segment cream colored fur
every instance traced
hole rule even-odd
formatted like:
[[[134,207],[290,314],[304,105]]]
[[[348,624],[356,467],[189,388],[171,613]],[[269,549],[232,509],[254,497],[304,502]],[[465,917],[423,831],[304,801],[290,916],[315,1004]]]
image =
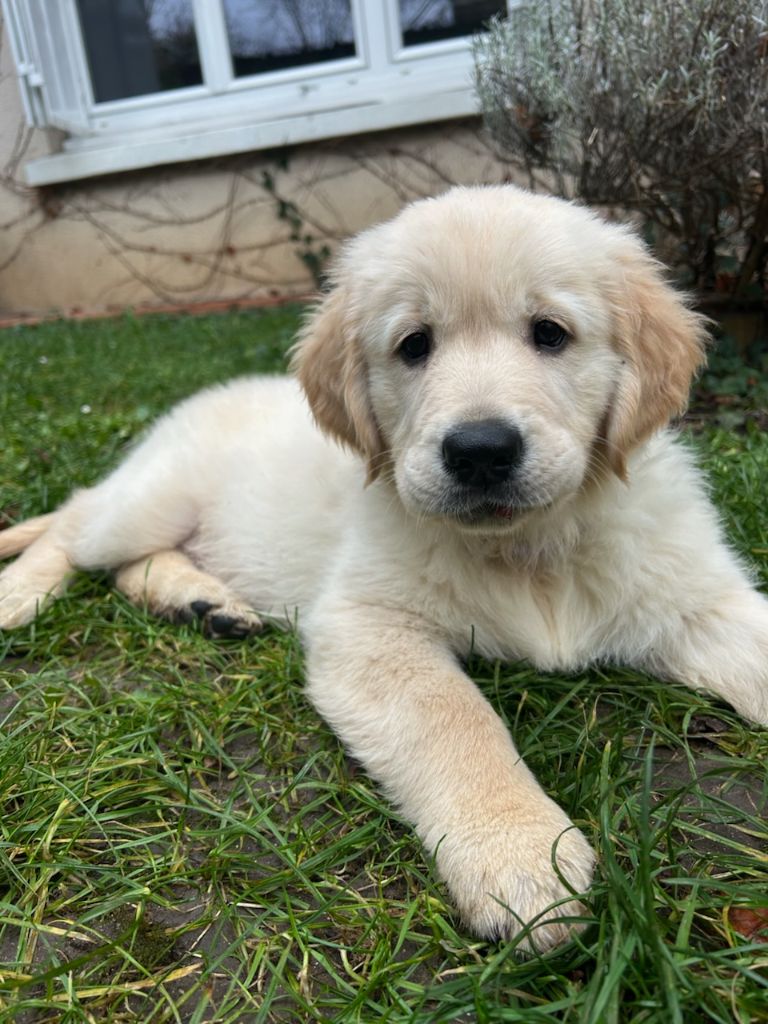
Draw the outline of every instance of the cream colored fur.
[[[489,658],[528,659],[543,669],[573,670],[592,662],[627,664],[708,691],[760,725],[768,725],[768,605],[726,543],[691,456],[664,427],[684,404],[692,375],[702,360],[703,329],[632,234],[575,206],[509,188],[459,189],[417,204],[350,243],[337,263],[332,291],[311,314],[294,358],[305,396],[291,378],[245,378],[195,396],[174,409],[107,480],[73,498],[41,526],[8,530],[0,550],[28,549],[0,575],[0,626],[19,626],[64,588],[73,568],[115,568],[119,587],[160,614],[180,615],[198,603],[257,627],[254,613],[299,623],[307,647],[308,697],[417,829],[468,926],[481,937],[511,936],[532,925],[520,948],[546,948],[566,938],[595,861],[588,843],[527,770],[501,722],[460,666],[471,648]],[[526,440],[517,513],[457,516],[441,453],[442,438],[455,424],[489,417],[514,422]],[[561,353],[540,352],[531,340],[532,323],[545,316],[564,325],[571,339]],[[406,365],[397,352],[403,337],[428,327],[434,346],[423,365]]]

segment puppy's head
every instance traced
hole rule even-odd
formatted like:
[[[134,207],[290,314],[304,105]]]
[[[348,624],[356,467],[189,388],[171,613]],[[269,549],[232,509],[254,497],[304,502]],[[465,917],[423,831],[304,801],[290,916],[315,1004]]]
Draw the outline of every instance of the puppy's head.
[[[507,187],[456,188],[437,199],[414,203],[393,220],[360,235],[345,247],[336,265],[332,290],[310,317],[294,353],[294,364],[319,426],[366,458],[370,480],[383,471],[392,476],[404,506],[417,515],[444,517],[473,532],[502,533],[513,529],[529,515],[564,501],[606,468],[624,477],[628,454],[684,407],[692,375],[703,359],[703,322],[666,283],[660,269],[629,229],[607,223],[579,206]]]

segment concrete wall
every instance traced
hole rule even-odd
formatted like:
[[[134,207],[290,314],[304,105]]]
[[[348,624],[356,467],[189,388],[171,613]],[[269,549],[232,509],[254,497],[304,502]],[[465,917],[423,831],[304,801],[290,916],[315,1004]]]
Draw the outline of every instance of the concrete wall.
[[[60,137],[25,126],[8,40],[0,33],[0,317],[80,312],[95,313],[139,306],[264,299],[278,295],[304,294],[314,289],[313,271],[327,247],[333,249],[340,239],[390,215],[411,198],[436,194],[453,183],[502,181],[508,172],[493,156],[482,137],[478,121],[462,121],[299,146],[281,154],[259,152],[36,189],[25,187],[22,169],[25,161],[57,150]]]

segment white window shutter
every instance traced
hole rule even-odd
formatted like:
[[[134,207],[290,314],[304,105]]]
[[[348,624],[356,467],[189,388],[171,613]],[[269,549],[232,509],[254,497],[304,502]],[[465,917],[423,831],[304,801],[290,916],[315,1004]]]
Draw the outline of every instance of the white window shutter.
[[[39,127],[54,126],[79,135],[89,129],[87,71],[85,67],[74,0],[2,0],[13,52],[21,82],[22,97],[28,121]]]

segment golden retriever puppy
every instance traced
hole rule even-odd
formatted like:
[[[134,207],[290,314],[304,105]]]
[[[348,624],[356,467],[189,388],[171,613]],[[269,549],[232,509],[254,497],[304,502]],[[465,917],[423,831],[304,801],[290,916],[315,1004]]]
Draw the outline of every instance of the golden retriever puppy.
[[[309,698],[353,754],[414,824],[468,926],[480,937],[513,937],[530,924],[523,946],[545,949],[565,939],[595,859],[586,840],[527,770],[503,724],[460,666],[470,647],[491,659],[528,659],[541,669],[569,671],[593,662],[621,663],[711,692],[760,725],[768,725],[768,604],[723,540],[718,520],[689,454],[664,427],[685,403],[692,375],[702,361],[704,329],[633,234],[573,204],[506,187],[459,188],[411,207],[348,243],[337,262],[332,289],[311,315],[293,354],[297,378],[246,378],[204,392],[173,409],[105,482],[76,494],[60,510],[0,534],[0,554],[23,554],[0,575],[0,627],[18,627],[63,589],[74,568],[113,568],[118,588],[162,615],[201,614],[213,633],[255,630],[259,614],[298,620],[307,648]]]

